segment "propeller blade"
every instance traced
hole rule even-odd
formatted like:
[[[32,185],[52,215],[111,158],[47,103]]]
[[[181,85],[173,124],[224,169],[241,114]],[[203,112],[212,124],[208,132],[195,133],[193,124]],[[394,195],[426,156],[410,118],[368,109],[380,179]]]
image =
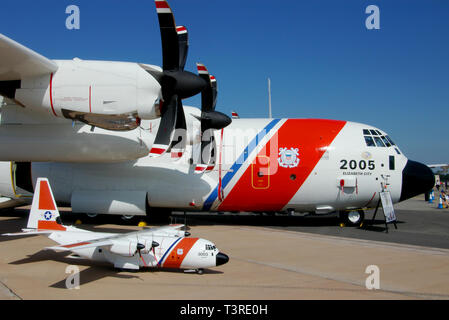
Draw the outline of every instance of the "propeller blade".
[[[200,160],[198,164],[196,165],[194,173],[199,174],[200,174],[206,171],[210,171],[213,169],[214,165],[211,168],[210,166],[212,158],[212,154],[214,143],[214,138],[212,130],[208,130],[204,132],[203,132],[201,144],[201,149]]]
[[[178,37],[179,57],[179,68],[180,70],[184,70],[188,52],[188,45],[189,47],[188,40],[188,32],[185,26],[179,26],[177,27],[176,28]]]
[[[215,168],[216,160],[216,147],[215,138],[213,135],[210,143],[211,147],[210,156],[210,160],[208,165],[206,169],[206,172],[210,172],[211,171]]]
[[[164,103],[162,113],[161,120],[159,126],[158,131],[151,150],[150,151],[150,157],[156,157],[161,155],[167,151],[171,143],[177,119],[178,99],[176,94],[170,97],[168,105]]]
[[[163,72],[148,71],[161,85],[162,100],[169,102],[164,113],[161,111],[162,117],[153,148],[150,152],[150,156],[159,156],[171,148],[173,158],[177,158],[181,157],[186,147],[187,133],[186,121],[181,99],[189,98],[201,92],[209,83],[197,75],[184,70],[188,52],[188,32],[186,27],[176,25],[173,13],[169,5],[166,0],[155,0],[155,4],[158,17],[161,36],[163,65]],[[172,140],[175,133],[176,135],[174,140]],[[176,96],[176,101],[172,99]]]
[[[172,142],[170,147],[171,151],[171,157],[175,159],[181,158],[186,148],[187,140],[187,128],[185,116],[181,100],[178,96],[177,117],[175,131]]]
[[[229,125],[232,121],[229,117],[220,112],[215,111],[217,96],[218,92],[217,87],[217,82],[215,77],[211,75],[204,64],[197,63],[197,70],[200,78],[201,78],[207,83],[207,87],[202,91],[201,118],[200,117],[201,125],[201,151],[199,164],[196,164],[195,173],[200,173],[210,171],[215,167],[215,138],[212,129],[221,129]]]
[[[201,102],[201,108],[202,112],[207,112],[215,110],[215,103],[217,94],[216,87],[217,89],[216,80],[213,76],[214,82],[214,88],[212,85],[211,77],[207,69],[204,64],[197,63],[197,70],[200,77],[207,83],[207,87],[202,91]],[[215,86],[215,91],[214,89]]]
[[[179,64],[180,60],[179,55],[180,54],[179,49],[178,33],[176,29],[176,25],[173,13],[167,1],[163,0],[155,0],[156,9],[157,11],[160,29],[162,46],[163,70],[179,70]]]

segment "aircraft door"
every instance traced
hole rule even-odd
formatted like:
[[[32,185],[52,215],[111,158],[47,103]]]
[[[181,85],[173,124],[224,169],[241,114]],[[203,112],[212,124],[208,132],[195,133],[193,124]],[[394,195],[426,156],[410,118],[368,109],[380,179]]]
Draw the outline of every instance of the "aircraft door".
[[[253,189],[268,189],[270,186],[270,157],[263,155],[258,155],[254,161],[251,165],[251,181]]]

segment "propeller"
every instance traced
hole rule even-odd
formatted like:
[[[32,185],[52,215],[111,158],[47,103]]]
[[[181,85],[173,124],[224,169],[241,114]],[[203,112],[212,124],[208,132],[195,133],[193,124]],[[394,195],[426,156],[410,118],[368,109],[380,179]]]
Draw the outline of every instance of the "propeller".
[[[215,140],[213,130],[218,130],[226,127],[232,122],[231,118],[224,114],[215,110],[218,90],[217,89],[217,82],[214,76],[210,75],[204,64],[197,63],[197,68],[199,76],[208,84],[201,93],[201,117],[197,119],[201,121],[201,151],[200,160],[195,169],[195,173],[203,173],[201,172],[212,170],[215,164],[215,159],[216,153],[214,148],[215,144]]]
[[[171,148],[172,150],[172,157],[179,157],[185,148],[187,127],[181,99],[189,98],[201,92],[207,85],[206,81],[199,76],[193,73],[184,70],[188,51],[188,30],[183,26],[176,26],[175,20],[171,9],[166,0],[155,0],[155,3],[159,21],[162,45],[163,72],[147,71],[155,77],[161,85],[162,97],[159,105],[161,116],[161,121],[151,150],[150,151],[150,156],[155,157],[163,154]],[[175,134],[177,138],[174,139]]]
[[[141,250],[143,250],[146,248],[145,244],[140,243],[139,241],[138,234],[136,234],[137,243],[136,245],[136,249],[139,255],[139,257],[145,265],[145,261],[142,257]],[[159,246],[159,243],[153,240],[151,246],[145,253],[147,253],[151,250],[153,250],[153,254],[155,258],[156,257],[154,249],[155,248]]]

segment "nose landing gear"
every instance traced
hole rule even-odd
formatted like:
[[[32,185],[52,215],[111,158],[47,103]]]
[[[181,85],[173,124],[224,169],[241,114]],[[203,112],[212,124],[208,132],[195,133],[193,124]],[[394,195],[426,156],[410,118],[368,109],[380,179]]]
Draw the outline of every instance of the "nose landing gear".
[[[354,210],[350,211],[340,211],[339,214],[340,222],[345,225],[352,226],[359,226],[359,227],[363,224],[364,218],[365,215],[363,210]]]

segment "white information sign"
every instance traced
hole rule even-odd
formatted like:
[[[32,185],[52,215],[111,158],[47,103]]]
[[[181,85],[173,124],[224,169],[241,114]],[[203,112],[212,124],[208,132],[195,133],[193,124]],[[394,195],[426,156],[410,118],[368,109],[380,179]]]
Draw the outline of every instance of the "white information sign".
[[[380,192],[380,196],[381,198],[383,211],[386,218],[386,223],[396,222],[396,217],[390,193],[387,191],[383,192]]]

